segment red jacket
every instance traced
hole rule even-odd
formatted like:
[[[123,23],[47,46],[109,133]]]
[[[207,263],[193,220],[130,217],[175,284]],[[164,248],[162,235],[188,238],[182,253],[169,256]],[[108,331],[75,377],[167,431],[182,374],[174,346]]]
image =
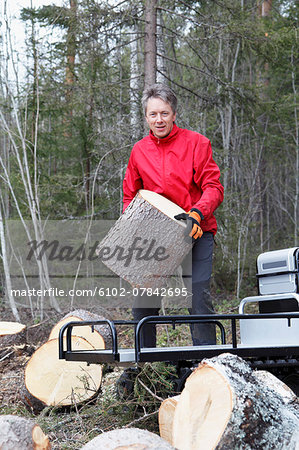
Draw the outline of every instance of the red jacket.
[[[131,153],[123,184],[123,201],[125,210],[136,194],[139,189],[146,189],[161,194],[187,211],[194,207],[200,210],[205,218],[201,223],[202,231],[209,231],[215,234],[217,230],[217,224],[213,213],[223,200],[223,187],[219,180],[220,176],[220,170],[213,159],[211,143],[205,136],[195,132],[177,127],[175,122],[171,133],[163,139],[158,139],[151,133],[135,144]]]

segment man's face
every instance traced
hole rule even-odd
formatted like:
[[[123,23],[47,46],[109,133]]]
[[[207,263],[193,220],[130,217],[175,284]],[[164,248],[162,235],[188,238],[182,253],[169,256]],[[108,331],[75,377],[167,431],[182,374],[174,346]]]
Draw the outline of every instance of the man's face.
[[[154,135],[158,138],[163,138],[167,136],[171,131],[176,117],[176,113],[174,113],[169,103],[164,102],[161,98],[150,98],[147,103],[146,116],[146,120],[150,128]]]

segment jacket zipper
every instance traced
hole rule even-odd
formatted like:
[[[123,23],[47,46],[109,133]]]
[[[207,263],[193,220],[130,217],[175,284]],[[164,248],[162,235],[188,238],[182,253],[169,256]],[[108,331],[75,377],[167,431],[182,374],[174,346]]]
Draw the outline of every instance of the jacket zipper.
[[[163,145],[161,145],[162,155],[162,175],[163,191],[166,195],[166,182],[165,165],[165,149]],[[159,143],[161,142],[159,141],[158,141]]]

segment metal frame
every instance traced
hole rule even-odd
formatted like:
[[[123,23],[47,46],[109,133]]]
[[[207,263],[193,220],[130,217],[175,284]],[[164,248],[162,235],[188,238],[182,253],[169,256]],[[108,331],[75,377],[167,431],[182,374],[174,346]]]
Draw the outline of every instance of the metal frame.
[[[106,319],[98,321],[69,322],[62,327],[59,334],[59,358],[71,361],[84,361],[88,363],[117,363],[121,361],[120,354],[123,350],[118,348],[116,325],[131,325],[135,327],[135,336],[134,359],[131,363],[136,363],[160,361],[170,361],[174,362],[185,361],[197,361],[207,357],[217,356],[225,351],[247,359],[249,358],[254,362],[260,360],[261,364],[264,358],[264,365],[272,358],[271,366],[288,365],[299,366],[299,336],[297,345],[293,346],[289,345],[285,346],[272,345],[251,346],[238,343],[237,334],[237,324],[238,320],[265,319],[274,319],[281,318],[286,320],[290,327],[292,319],[299,319],[299,312],[287,313],[249,314],[241,314],[187,315],[165,316],[148,316],[139,321],[111,321]],[[180,324],[203,323],[213,323],[220,328],[222,345],[177,347],[145,348],[141,346],[141,331],[146,324],[170,324],[174,327]],[[111,331],[112,341],[112,350],[72,350],[71,338],[73,329],[80,326],[95,326],[98,325],[108,325]],[[226,344],[225,330],[221,321],[226,320],[231,321],[232,344]],[[288,359],[282,362],[281,358]],[[64,341],[66,336],[66,346]]]
[[[244,308],[246,304],[246,303],[270,301],[280,300],[284,300],[293,299],[297,300],[299,307],[299,294],[295,293],[283,293],[281,294],[269,294],[254,296],[246,297],[242,299],[239,305],[239,314],[244,314]],[[270,314],[274,314],[276,313],[272,313]]]

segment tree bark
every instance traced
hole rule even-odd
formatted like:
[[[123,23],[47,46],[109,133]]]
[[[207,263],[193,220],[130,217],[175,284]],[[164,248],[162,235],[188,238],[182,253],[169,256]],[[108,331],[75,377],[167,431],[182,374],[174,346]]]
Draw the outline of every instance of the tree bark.
[[[270,14],[272,6],[272,0],[259,0],[258,3],[258,12],[259,16],[264,17],[266,17]]]
[[[139,84],[140,68],[138,64],[138,31],[137,18],[134,17],[133,21],[132,32],[132,40],[130,44],[130,92],[129,90],[130,98],[130,120],[132,141],[136,141],[140,133],[140,126],[139,99]],[[133,16],[137,16],[136,12],[133,10]]]
[[[157,55],[157,73],[156,80],[157,78],[157,83],[167,83],[167,79],[165,76],[167,73],[165,61],[165,54],[166,54],[164,41],[163,30],[163,22],[162,11],[158,9],[157,14],[157,35],[156,39]]]
[[[67,59],[65,79],[66,83],[66,95],[67,103],[70,104],[72,97],[72,92],[74,84],[75,78],[75,67],[76,45],[76,39],[77,17],[77,0],[69,0],[70,7],[69,10],[69,20],[67,34],[67,41],[66,45],[67,49]],[[72,108],[70,105],[69,110],[69,114],[71,118],[72,115]]]
[[[26,339],[26,326],[20,323],[16,322],[11,322],[3,321],[1,322],[0,323],[0,347],[25,343]]]
[[[121,429],[116,429],[112,431],[105,432],[95,438],[85,445],[81,450],[96,450],[100,449],[111,450],[128,450],[126,449],[144,450],[151,449],[168,450],[174,449],[172,446],[157,435],[146,430],[135,428],[125,428]]]
[[[111,332],[109,326],[105,325],[95,325],[93,333],[90,327],[85,326],[81,327],[75,327],[73,330],[72,335],[84,338],[88,342],[96,349],[111,348],[112,342]],[[60,328],[65,324],[69,322],[76,321],[81,321],[102,320],[105,318],[103,317],[85,310],[79,309],[71,312],[64,316],[52,329],[49,336],[49,340],[54,339],[58,339]]]
[[[299,438],[299,406],[297,397],[287,386],[271,374],[267,372],[253,371],[247,363],[239,357],[229,354],[223,354],[217,357],[202,361],[187,380],[184,389],[173,407],[168,409],[169,415],[168,421],[170,429],[168,436],[172,436],[171,444],[179,450],[185,450],[201,448],[206,450],[213,449],[255,448],[280,449],[295,449]],[[162,418],[166,416],[162,411]]]
[[[102,378],[102,367],[99,365],[87,365],[86,363],[65,361],[58,358],[58,339],[53,339],[48,341],[35,351],[29,360],[25,368],[24,385],[21,391],[21,396],[24,403],[32,412],[37,413],[41,411],[45,406],[69,406],[84,402],[91,399],[98,394]],[[72,336],[72,348],[76,350],[90,350],[94,347],[81,337]]]
[[[144,87],[146,88],[155,83],[156,81],[156,55],[157,51],[156,46],[156,19],[157,11],[156,13],[157,0],[146,0],[145,5],[145,29],[144,52]]]
[[[7,242],[5,237],[4,222],[2,214],[2,205],[0,202],[0,234],[1,254],[1,258],[3,266],[5,279],[6,289],[6,293],[10,307],[14,316],[15,320],[19,321],[20,319],[19,313],[16,304],[15,300],[12,294],[12,289],[11,276],[9,266],[9,261],[7,253]],[[0,194],[2,198],[2,193],[0,189]]]
[[[1,450],[33,450],[31,449],[40,450],[51,450],[51,445],[49,439],[43,432],[41,428],[31,420],[12,415],[0,415],[0,427],[1,431],[0,436],[0,446]]]
[[[101,242],[96,252],[103,263],[115,273],[130,283],[133,287],[158,288],[166,284],[167,278],[171,277],[184,258],[191,250],[191,238],[185,238],[185,224],[174,219],[175,215],[184,212],[180,207],[159,194],[145,190],[140,190],[122,215]]]

